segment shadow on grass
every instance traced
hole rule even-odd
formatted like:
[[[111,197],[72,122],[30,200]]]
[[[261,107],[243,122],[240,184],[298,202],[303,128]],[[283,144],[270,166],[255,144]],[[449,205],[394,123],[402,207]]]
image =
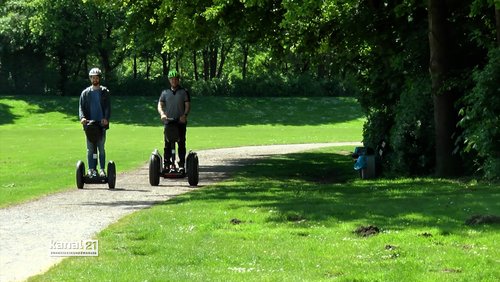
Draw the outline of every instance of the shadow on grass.
[[[12,124],[19,116],[15,114],[12,113],[12,109],[13,107],[11,106],[0,102],[0,125],[8,124]]]
[[[193,97],[189,126],[238,126],[263,124],[278,125],[315,125],[340,123],[362,118],[363,114],[358,104],[354,98],[333,97],[291,98],[261,98]],[[157,126],[161,125],[157,111],[157,105],[158,97],[150,96],[129,96],[127,97],[112,97],[112,122],[116,123],[146,126]],[[72,120],[78,121],[78,97],[36,96],[0,96],[0,98],[25,102],[33,107],[28,114],[40,114],[52,112],[59,112],[66,115]],[[11,107],[4,103],[0,103],[0,124],[10,124],[20,117],[12,114]]]
[[[220,202],[227,201],[231,209],[274,211],[268,215],[267,221],[271,223],[294,224],[299,228],[317,225],[333,226],[346,222],[377,226],[383,230],[397,231],[407,227],[424,229],[437,228],[444,234],[466,231],[465,220],[474,214],[500,214],[498,203],[500,199],[500,192],[497,187],[478,186],[470,187],[463,183],[456,181],[425,178],[421,179],[391,179],[361,180],[353,169],[353,163],[350,156],[326,153],[301,153],[282,156],[260,161],[253,165],[246,166],[238,172],[232,182],[201,190],[167,201],[164,205],[174,205],[184,201],[209,201]],[[491,227],[498,230],[498,225]]]

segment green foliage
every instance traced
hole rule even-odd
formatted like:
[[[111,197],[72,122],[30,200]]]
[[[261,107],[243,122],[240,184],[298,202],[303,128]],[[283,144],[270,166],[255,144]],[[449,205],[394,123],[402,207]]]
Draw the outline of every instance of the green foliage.
[[[307,74],[285,77],[274,75],[269,75],[253,76],[246,79],[234,78],[232,80],[224,79],[214,79],[207,81],[187,81],[184,85],[189,88],[194,96],[217,96],[240,97],[314,97],[321,96],[338,97],[355,96],[357,93],[352,81],[347,81],[327,80],[323,79],[319,80]]]
[[[109,88],[113,95],[120,96],[150,96],[159,97],[161,92],[169,86],[168,82],[165,78],[160,78],[153,80],[138,78],[136,79],[131,79],[125,80],[121,82],[115,82],[113,81],[109,84],[105,86],[109,87]]]
[[[399,148],[393,148],[394,146],[390,143],[389,134],[391,127],[394,122],[394,115],[391,110],[385,109],[380,109],[378,110],[374,110],[368,113],[367,120],[364,125],[363,130],[363,140],[364,146],[374,149],[378,146],[380,142],[384,140],[389,143],[389,146],[395,150]]]
[[[480,158],[477,161],[477,168],[483,171],[484,175],[488,178],[500,178],[500,98],[499,94],[500,76],[500,47],[490,51],[488,64],[481,70],[476,70],[473,75],[474,80],[476,83],[474,89],[463,98],[463,107],[460,112],[462,117],[459,124],[464,130],[461,139],[465,147],[465,152],[475,151]]]
[[[226,79],[214,79],[206,81],[205,80],[188,82],[183,86],[188,88],[193,96],[215,96],[226,97],[233,96],[233,88]]]
[[[4,0],[0,6],[0,92],[10,94],[55,94],[78,95],[86,84],[87,68],[97,65],[105,70],[105,83],[118,95],[156,95],[165,85],[161,79],[170,69],[175,68],[183,74],[183,83],[196,96],[260,97],[265,96],[356,96],[367,116],[375,118],[366,124],[364,142],[373,146],[386,137],[396,153],[410,147],[417,151],[421,142],[433,134],[430,127],[415,128],[416,116],[405,118],[405,111],[417,115],[426,104],[410,99],[417,90],[409,90],[408,85],[418,85],[428,90],[424,77],[428,75],[429,60],[428,29],[428,1],[347,1],[193,0],[104,1],[100,0],[73,1],[69,0]],[[448,34],[447,53],[450,57],[445,87],[460,97],[474,87],[470,75],[474,68],[483,68],[487,61],[487,52],[496,46],[495,8],[499,5],[497,0],[476,0],[472,1],[450,1],[446,17],[441,20],[453,27]],[[410,170],[400,173],[409,174],[427,171],[433,160],[427,158],[417,166],[405,166]],[[483,154],[471,157],[473,162],[484,163]],[[456,150],[463,153],[472,151],[459,146]],[[398,164],[409,156],[396,156]],[[461,133],[455,130],[453,139]]]
[[[407,86],[396,106],[394,124],[390,133],[390,145],[394,149],[389,159],[390,163],[391,172],[401,175],[425,175],[430,173],[434,163],[434,147],[433,112],[432,96],[430,92],[430,85],[427,77],[421,77],[419,78],[414,78]]]
[[[401,30],[394,34],[386,34],[384,22],[398,23],[403,16],[397,14],[403,12],[395,8],[397,12],[389,10],[379,9],[377,13],[377,25],[372,27],[385,34],[379,37],[368,35],[372,48],[366,48],[362,55],[367,58],[362,64],[365,71],[361,77],[363,87],[358,99],[368,117],[364,128],[363,141],[365,146],[375,149],[384,140],[387,144],[391,153],[384,157],[382,168],[383,172],[395,173],[405,175],[412,175],[417,173],[416,169],[418,165],[405,162],[418,152],[422,147],[419,143],[428,138],[433,132],[425,130],[432,129],[427,126],[428,114],[419,117],[419,114],[429,109],[428,102],[431,96],[429,93],[430,83],[423,74],[426,58],[421,52],[421,44],[424,34],[421,28]],[[412,17],[419,24],[424,24],[425,18],[419,17],[420,9],[407,10],[407,17]],[[421,99],[427,93],[430,97]],[[420,129],[419,120],[424,123]],[[426,147],[427,150],[433,150],[433,147]],[[432,163],[424,162],[425,166]],[[395,44],[387,44],[391,41]],[[410,153],[409,148],[413,148]]]

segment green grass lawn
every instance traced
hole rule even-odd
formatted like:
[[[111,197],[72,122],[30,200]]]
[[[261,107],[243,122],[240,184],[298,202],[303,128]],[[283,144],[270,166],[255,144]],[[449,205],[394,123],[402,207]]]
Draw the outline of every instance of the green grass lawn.
[[[76,257],[67,259],[44,275],[33,277],[31,281],[320,281],[498,281],[500,257],[498,225],[467,226],[463,222],[473,214],[500,214],[500,193],[497,185],[436,179],[396,179],[360,180],[353,170],[348,148],[326,148],[321,150],[273,157],[243,168],[230,180],[182,195],[151,208],[127,216],[99,234],[99,257]],[[353,232],[361,226],[378,227],[379,233],[364,237]]]
[[[84,132],[78,121],[78,97],[30,96],[0,96],[0,179],[0,207],[25,201],[52,193],[69,189],[76,189],[75,178],[75,163],[80,159],[87,163]],[[204,149],[250,145],[351,141],[360,141],[364,118],[356,101],[352,98],[247,98],[193,97],[187,137],[188,149],[199,150]],[[146,163],[153,149],[163,147],[163,129],[156,111],[157,97],[115,97],[112,101],[112,111],[111,128],[107,133],[106,150],[108,160],[114,160],[117,166],[118,173],[130,170]]]
[[[33,281],[353,281],[496,281],[500,276],[499,225],[468,226],[463,223],[472,215],[498,215],[500,211],[498,185],[427,178],[360,180],[354,171],[349,153],[353,148],[332,147],[314,151],[273,157],[239,169],[234,177],[221,183],[203,188],[127,216],[98,234],[99,257],[71,257],[42,275],[29,279]],[[246,145],[349,141],[360,141],[364,119],[355,101],[349,98],[195,98],[188,131],[188,147],[195,150]],[[74,174],[76,160],[85,158],[84,136],[76,117],[78,99],[61,97],[1,97],[0,102],[0,207],[24,201],[66,189],[75,189]],[[107,143],[108,158],[116,161],[119,172],[136,168],[146,162],[153,148],[162,147],[162,129],[156,113],[156,97],[120,97],[113,100],[114,113]],[[364,237],[353,232],[362,225],[378,227],[379,234]]]

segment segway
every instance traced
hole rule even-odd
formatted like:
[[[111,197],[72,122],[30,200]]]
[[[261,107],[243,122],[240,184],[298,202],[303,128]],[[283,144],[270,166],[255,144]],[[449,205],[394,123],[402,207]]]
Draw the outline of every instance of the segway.
[[[109,161],[107,165],[107,171],[106,176],[95,175],[95,176],[86,174],[85,165],[83,161],[79,160],[76,165],[76,181],[78,189],[83,189],[84,184],[108,184],[109,189],[114,189],[116,182],[116,169],[114,161]],[[97,160],[97,144],[102,137],[103,133],[103,129],[99,121],[90,120],[84,127],[85,135],[86,133],[87,138],[94,146],[93,158]]]
[[[187,176],[189,185],[192,186],[197,186],[199,181],[199,165],[197,153],[190,150],[186,157],[186,169],[179,168],[175,165],[176,157],[176,144],[179,140],[178,119],[168,118],[166,128],[166,139],[171,145],[172,151],[171,164],[169,168],[162,169],[162,157],[158,150],[154,149],[149,160],[149,181],[151,186],[158,186],[160,182],[160,177],[167,178],[183,178]]]

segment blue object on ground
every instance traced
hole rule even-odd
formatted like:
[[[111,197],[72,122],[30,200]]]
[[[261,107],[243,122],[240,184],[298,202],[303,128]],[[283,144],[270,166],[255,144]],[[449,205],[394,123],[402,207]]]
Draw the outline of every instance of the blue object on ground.
[[[366,156],[364,155],[360,155],[357,159],[355,163],[354,164],[354,169],[356,170],[360,170],[367,167]]]

